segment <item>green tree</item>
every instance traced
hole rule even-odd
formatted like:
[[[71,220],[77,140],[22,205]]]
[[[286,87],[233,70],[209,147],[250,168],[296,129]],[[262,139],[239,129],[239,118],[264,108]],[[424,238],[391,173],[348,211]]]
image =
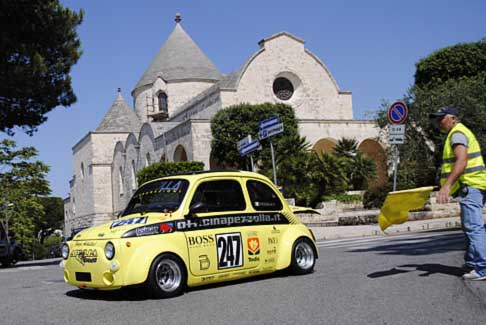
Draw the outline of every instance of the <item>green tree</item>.
[[[298,133],[297,123],[295,117],[292,107],[284,104],[277,104],[266,103],[257,105],[242,104],[226,108],[218,112],[211,120],[211,129],[213,137],[212,144],[212,154],[219,165],[228,168],[244,169],[247,165],[247,157],[241,157],[237,149],[237,142],[250,134],[253,139],[258,139],[259,122],[267,118],[274,116],[279,116],[280,120],[284,125],[284,132],[271,138],[274,148],[277,161],[292,154],[301,150],[305,145],[305,139],[301,139]],[[271,159],[269,139],[261,140],[262,146],[262,150],[253,152],[253,156],[258,168],[271,173]]]
[[[64,202],[62,198],[58,197],[39,197],[39,201],[43,208],[44,212],[44,216],[41,218],[35,218],[35,234],[40,232],[41,236],[40,240],[43,241],[44,237],[51,235],[54,230],[64,228]]]
[[[16,150],[16,144],[13,140],[4,139],[0,144],[0,188],[2,188],[2,194],[0,194],[0,222],[6,233],[7,241],[14,234],[15,239],[23,243],[26,250],[27,254],[31,251],[35,228],[33,216],[44,217],[44,212],[43,207],[39,200],[39,196],[50,194],[49,183],[45,178],[49,170],[48,166],[39,161],[32,161],[37,155],[37,150],[33,147],[27,147]]]
[[[68,106],[76,101],[76,97],[71,86],[71,79],[69,74],[72,66],[77,62],[81,54],[79,38],[75,28],[82,23],[83,11],[77,13],[63,7],[58,0],[0,0],[0,20],[2,24],[0,31],[0,130],[12,135],[14,127],[22,127],[28,134],[32,135],[36,128],[47,119],[46,114],[58,105]]]
[[[426,88],[434,88],[443,83],[449,80],[456,80],[464,78],[473,77],[486,70],[486,38],[478,42],[462,43],[440,49],[434,52],[425,58],[421,59],[416,65],[415,80],[415,87]]]
[[[465,44],[459,44],[436,51],[416,64],[415,83],[404,96],[403,100],[409,106],[409,114],[406,124],[406,145],[399,147],[400,161],[397,178],[397,190],[432,185],[438,183],[438,173],[441,162],[443,144],[445,136],[432,127],[428,118],[429,113],[437,111],[439,107],[447,105],[455,107],[459,110],[461,121],[474,132],[483,149],[483,158],[486,152],[486,126],[484,122],[486,118],[486,40]],[[383,103],[376,120],[380,127],[384,128],[388,125],[387,114],[388,103]],[[379,193],[392,187],[385,185],[382,189],[378,189],[374,192]],[[389,150],[387,157],[394,157]]]

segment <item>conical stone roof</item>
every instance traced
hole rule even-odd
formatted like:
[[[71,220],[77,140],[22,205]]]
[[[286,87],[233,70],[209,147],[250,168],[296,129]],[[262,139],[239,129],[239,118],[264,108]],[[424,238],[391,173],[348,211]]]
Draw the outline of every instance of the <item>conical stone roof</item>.
[[[222,75],[215,66],[185,31],[178,22],[173,31],[166,42],[139,81],[135,87],[135,89],[143,86],[152,84],[159,76],[166,81],[185,80],[212,80],[217,81],[222,79]]]
[[[109,110],[105,115],[101,122],[95,131],[96,132],[139,132],[141,127],[141,123],[135,113],[128,105],[125,101],[120,92]]]

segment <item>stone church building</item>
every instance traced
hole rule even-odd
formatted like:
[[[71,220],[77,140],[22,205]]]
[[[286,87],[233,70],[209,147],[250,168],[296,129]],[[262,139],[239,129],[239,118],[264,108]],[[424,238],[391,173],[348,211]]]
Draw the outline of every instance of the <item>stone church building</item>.
[[[215,164],[211,156],[211,139],[210,120],[218,110],[235,104],[244,103],[256,104],[265,102],[289,104],[294,108],[300,134],[305,136],[315,151],[329,151],[343,137],[357,139],[360,150],[377,159],[380,177],[385,172],[383,145],[378,142],[378,129],[373,121],[353,120],[352,92],[341,90],[323,61],[306,48],[303,40],[287,32],[281,32],[258,41],[259,48],[240,68],[229,74],[222,74],[182,27],[180,18],[177,14],[175,28],[132,90],[133,108],[129,105],[120,92],[96,129],[87,133],[73,148],[74,175],[70,181],[70,195],[65,200],[65,233],[74,228],[99,224],[110,220],[125,207],[138,184],[135,177],[138,170],[154,162],[163,161],[203,161],[206,169],[214,168]]]

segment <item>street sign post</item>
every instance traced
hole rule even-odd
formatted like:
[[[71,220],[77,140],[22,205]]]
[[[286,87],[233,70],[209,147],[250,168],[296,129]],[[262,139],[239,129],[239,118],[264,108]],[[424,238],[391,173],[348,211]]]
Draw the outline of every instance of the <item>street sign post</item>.
[[[280,121],[278,116],[274,116],[259,122],[259,139],[262,140],[268,138],[270,138],[275,135],[284,132],[284,125]],[[278,185],[277,182],[275,166],[275,158],[273,144],[271,139],[269,139],[271,151],[272,163],[274,183],[276,185]]]
[[[389,143],[394,145],[397,144],[403,144],[405,141],[405,125],[401,124],[399,125],[389,125]]]
[[[250,157],[251,171],[254,171],[254,167],[253,158],[251,154],[254,151],[263,149],[262,148],[259,141],[259,140],[252,141],[252,139],[251,135],[248,135],[248,136],[239,141],[238,140],[237,147],[241,157],[250,154]]]
[[[404,144],[405,140],[405,125],[403,125],[408,116],[408,108],[406,104],[401,101],[397,101],[390,106],[388,110],[388,118],[391,124],[389,127],[389,144],[394,145],[394,158],[393,169],[394,173],[393,182],[393,191],[395,191],[396,187],[397,171],[399,154],[397,145]]]

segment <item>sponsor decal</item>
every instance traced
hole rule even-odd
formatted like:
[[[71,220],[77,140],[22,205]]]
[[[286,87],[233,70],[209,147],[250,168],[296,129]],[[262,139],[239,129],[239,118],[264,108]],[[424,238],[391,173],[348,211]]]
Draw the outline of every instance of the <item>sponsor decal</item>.
[[[126,232],[122,235],[122,238],[137,237],[162,234],[169,233],[171,233],[175,231],[174,224],[173,222],[167,222],[165,223],[160,223],[148,225],[132,229]]]
[[[199,258],[200,270],[205,270],[209,269],[210,265],[210,261],[207,255],[200,255]]]
[[[227,273],[223,274],[222,274],[217,277],[220,279],[228,278],[229,276],[229,274]]]
[[[160,191],[173,191],[175,192],[179,190],[181,186],[182,182],[180,180],[176,181],[168,180],[170,181],[162,181],[158,189]]]
[[[248,272],[250,275],[254,275],[260,273],[260,270],[251,270]]]
[[[260,242],[258,237],[251,237],[247,239],[247,243],[248,253],[250,255],[259,255],[260,253]]]
[[[249,262],[259,262],[260,260],[261,259],[257,256],[255,257],[250,257],[248,258]]]
[[[104,233],[100,233],[99,232],[98,237],[103,237],[106,235]]]
[[[276,259],[275,261],[275,257],[273,257],[265,259],[264,263],[265,262],[267,264],[271,263],[275,263]]]
[[[157,225],[147,225],[149,226],[140,227],[135,229],[135,233],[137,237],[151,235],[160,233],[159,232],[159,226]]]
[[[277,245],[278,243],[278,238],[276,237],[269,237],[268,240],[268,245]]]
[[[86,263],[96,263],[97,261],[97,253],[96,249],[75,249],[77,250],[73,250],[70,254],[70,257],[72,257],[82,265]]]
[[[126,219],[117,220],[113,221],[110,228],[113,228],[121,226],[139,224],[145,224],[147,220],[147,219],[146,215],[145,217],[138,217]]]
[[[225,234],[217,234],[216,237],[217,248],[218,264],[218,269],[223,269],[239,267],[243,266],[242,246],[241,233],[227,233]]]
[[[207,282],[212,280],[216,277],[214,276],[205,276],[207,277],[202,277],[202,282]]]
[[[200,218],[194,218],[177,221],[176,226],[177,230],[181,230],[186,231],[206,229],[242,226],[244,226],[278,224],[289,224],[288,220],[280,213],[259,213],[255,214],[244,214],[220,216]],[[278,234],[281,231],[277,230]]]
[[[277,250],[276,247],[272,247],[274,248],[267,250],[267,255],[273,255],[277,254]]]
[[[215,241],[214,236],[212,235],[201,235],[197,236],[188,236],[187,238],[187,242],[190,248],[201,247],[213,246]]]

